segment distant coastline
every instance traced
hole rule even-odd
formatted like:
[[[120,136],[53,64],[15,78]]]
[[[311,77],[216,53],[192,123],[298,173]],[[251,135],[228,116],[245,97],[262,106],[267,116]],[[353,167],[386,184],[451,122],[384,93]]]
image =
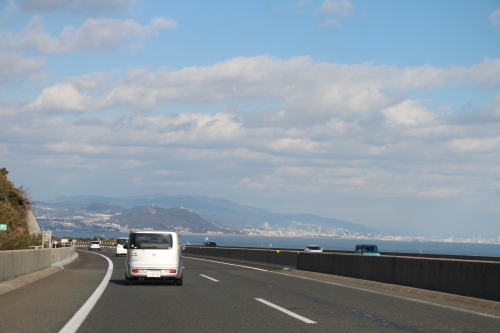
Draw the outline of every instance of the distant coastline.
[[[252,247],[272,248],[301,249],[308,245],[318,245],[328,250],[336,250],[353,251],[357,243],[373,243],[377,244],[381,252],[392,252],[413,253],[488,256],[500,257],[500,243],[478,243],[435,241],[420,242],[418,241],[367,239],[347,238],[338,238],[321,236],[299,237],[266,236],[244,235],[209,234],[181,234],[181,243],[191,245],[202,245],[206,237],[221,246]],[[62,231],[53,232],[53,236],[58,237],[66,236],[88,238],[104,236],[107,239],[128,236],[127,232],[113,232],[101,234],[92,232],[88,233],[66,233]]]

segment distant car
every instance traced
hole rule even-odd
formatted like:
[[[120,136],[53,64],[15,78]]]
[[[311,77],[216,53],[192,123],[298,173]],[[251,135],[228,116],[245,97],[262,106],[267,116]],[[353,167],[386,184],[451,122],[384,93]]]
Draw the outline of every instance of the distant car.
[[[204,242],[204,246],[207,247],[217,247],[217,244],[214,242]]]
[[[359,254],[368,255],[380,255],[377,245],[371,244],[357,244],[356,247],[355,252]]]
[[[304,252],[323,252],[322,248],[318,247],[320,246],[314,245],[309,245],[305,248]]]
[[[89,246],[89,251],[94,250],[92,249],[97,250],[101,250],[100,243],[100,241],[91,241],[90,245]]]
[[[116,248],[116,256],[123,255],[121,254],[126,255],[127,253],[127,249],[128,248],[124,247],[127,243],[128,242],[128,238],[118,238]]]

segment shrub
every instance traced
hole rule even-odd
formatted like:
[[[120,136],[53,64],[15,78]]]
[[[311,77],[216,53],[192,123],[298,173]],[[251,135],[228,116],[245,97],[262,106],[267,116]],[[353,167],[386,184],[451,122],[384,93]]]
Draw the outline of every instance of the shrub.
[[[2,249],[5,250],[16,250],[29,249],[29,246],[41,246],[41,240],[37,237],[32,235],[26,234],[20,234],[15,236],[7,238],[3,243],[2,245]]]

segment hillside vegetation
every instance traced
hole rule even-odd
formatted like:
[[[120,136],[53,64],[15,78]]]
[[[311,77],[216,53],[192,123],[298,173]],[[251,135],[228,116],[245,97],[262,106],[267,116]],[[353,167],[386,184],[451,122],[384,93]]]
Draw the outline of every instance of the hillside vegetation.
[[[40,245],[41,243],[38,237],[29,235],[27,221],[26,217],[28,212],[31,208],[31,203],[27,196],[23,187],[16,188],[13,183],[7,179],[8,172],[4,167],[0,171],[0,224],[7,224],[9,230],[5,231],[0,231],[0,250],[28,249],[32,245]]]

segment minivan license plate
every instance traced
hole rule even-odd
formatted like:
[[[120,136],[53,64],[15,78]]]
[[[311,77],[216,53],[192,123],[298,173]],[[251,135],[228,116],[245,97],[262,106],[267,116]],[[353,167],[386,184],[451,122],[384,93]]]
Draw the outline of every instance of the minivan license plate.
[[[147,277],[161,277],[161,271],[159,270],[148,270],[147,273]]]

